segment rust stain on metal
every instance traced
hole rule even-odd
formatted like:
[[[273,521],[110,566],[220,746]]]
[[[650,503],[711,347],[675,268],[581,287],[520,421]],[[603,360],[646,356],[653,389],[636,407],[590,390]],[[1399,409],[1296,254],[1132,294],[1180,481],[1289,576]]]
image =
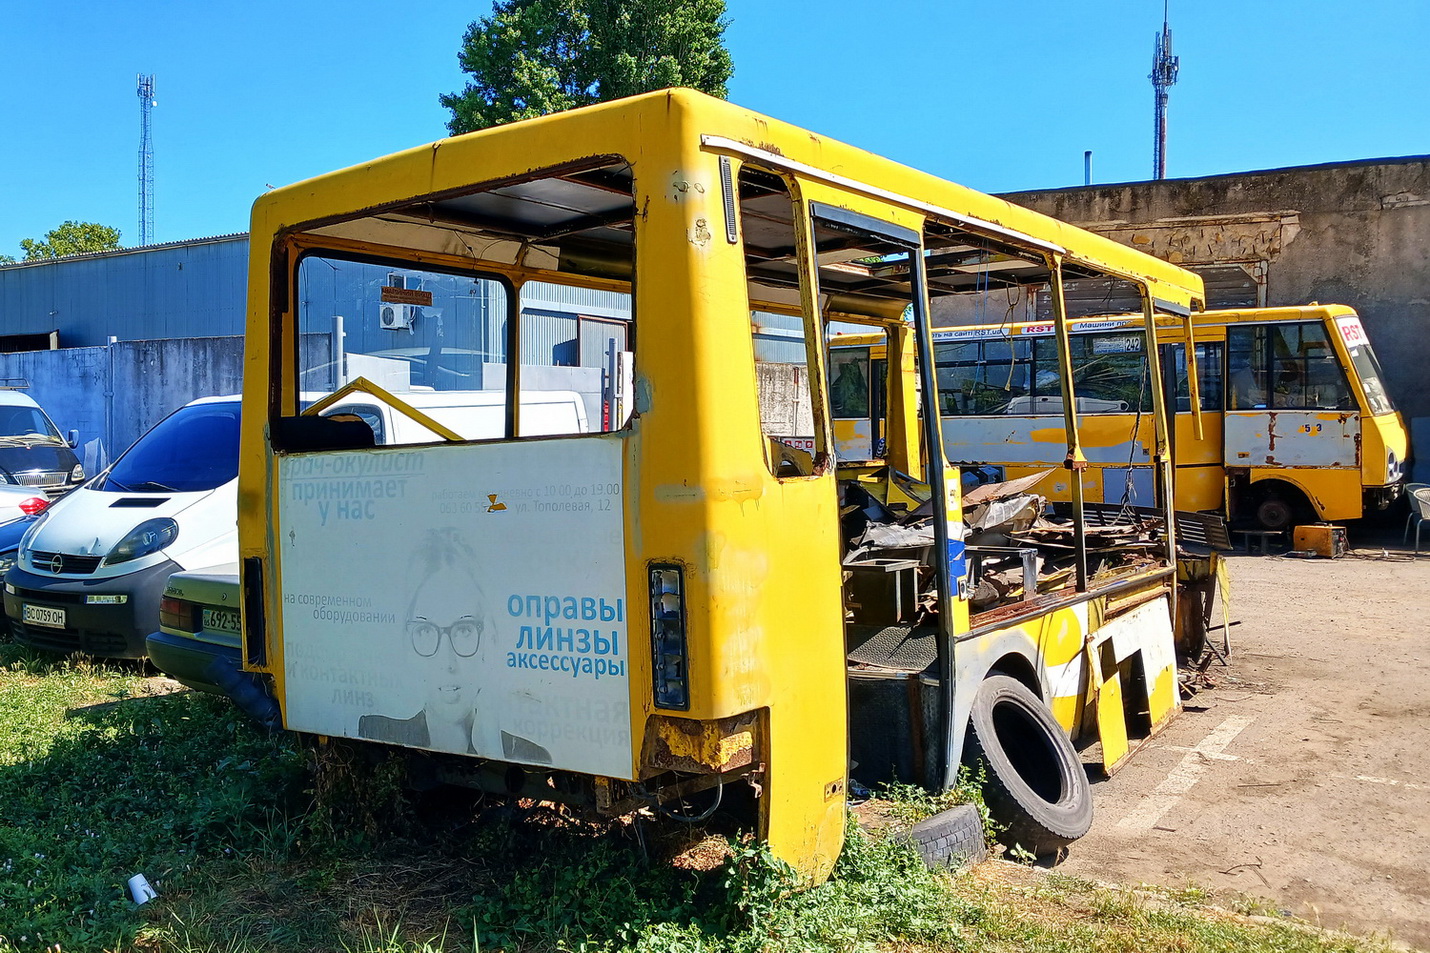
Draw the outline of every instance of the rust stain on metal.
[[[643,769],[672,770],[699,773],[729,770],[746,766],[754,761],[756,714],[746,714],[708,721],[657,715],[650,718],[645,735],[641,762]]]
[[[1274,411],[1267,415],[1268,420],[1267,427],[1268,451],[1268,463],[1275,463],[1269,454],[1274,454],[1276,442],[1276,434],[1275,430],[1277,419],[1277,415]]]
[[[1358,430],[1353,434],[1354,456],[1354,465],[1358,467],[1362,461],[1362,433]]]

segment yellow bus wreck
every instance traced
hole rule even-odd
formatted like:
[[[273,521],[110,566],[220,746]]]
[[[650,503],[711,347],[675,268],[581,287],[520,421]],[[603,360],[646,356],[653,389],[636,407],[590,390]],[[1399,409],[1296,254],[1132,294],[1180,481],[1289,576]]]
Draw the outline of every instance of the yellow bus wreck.
[[[1064,277],[1114,276],[1142,289],[1146,323],[1201,307],[1202,285],[1194,274],[1039,215],[692,91],[669,90],[436,142],[262,195],[253,208],[240,496],[245,678],[269,695],[286,729],[410,750],[448,778],[496,793],[581,804],[611,815],[704,798],[712,806],[733,785],[749,787],[759,836],[811,881],[827,876],[842,846],[851,759],[858,779],[952,785],[965,758],[990,766],[989,802],[1022,846],[1043,853],[1081,836],[1090,820],[1090,793],[1069,737],[1099,738],[1110,768],[1179,708],[1172,638],[1176,544],[1169,510],[1129,546],[1097,536],[1080,516],[998,547],[971,532],[941,427],[928,315],[930,296],[979,293],[990,265],[1005,282],[1052,287],[1067,361],[1060,292]],[[882,329],[891,353],[882,394],[888,436],[876,453],[835,453],[826,332],[831,320]],[[768,314],[794,319],[802,357],[776,375],[756,360],[752,328]],[[981,612],[970,610],[972,593],[1010,565],[1022,581]],[[1165,406],[1157,402],[1156,466],[1170,487]],[[1067,400],[1068,467],[1083,467],[1072,398]],[[552,308],[553,288],[579,304],[579,316]]]
[[[1381,381],[1379,364],[1357,314],[1341,304],[1199,312],[1190,315],[1195,359],[1187,364],[1186,321],[1160,318],[1155,349],[1146,348],[1140,315],[1087,315],[1070,324],[1082,443],[1091,465],[1080,474],[1087,499],[1117,505],[1151,505],[1154,474],[1149,359],[1159,362],[1171,414],[1176,508],[1187,511],[1217,511],[1279,532],[1299,521],[1357,519],[1396,500],[1401,491],[1409,434]],[[957,462],[996,470],[997,479],[1018,479],[1057,465],[1062,455],[1061,396],[1054,324],[1042,321],[937,329],[932,337],[946,447]],[[878,438],[877,404],[861,387],[833,395],[836,452]],[[836,335],[831,342],[831,368],[849,382],[872,380],[886,353],[880,333]],[[1070,473],[1042,485],[1050,500],[1070,500]],[[1196,377],[1201,382],[1194,402],[1189,386]]]

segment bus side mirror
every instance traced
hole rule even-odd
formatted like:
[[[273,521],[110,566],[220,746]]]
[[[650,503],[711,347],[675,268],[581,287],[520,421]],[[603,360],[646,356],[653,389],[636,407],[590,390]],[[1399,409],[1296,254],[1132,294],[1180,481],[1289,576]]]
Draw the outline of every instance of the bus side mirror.
[[[73,449],[78,447],[79,443],[79,430],[72,429],[66,432],[66,442],[69,447]]]

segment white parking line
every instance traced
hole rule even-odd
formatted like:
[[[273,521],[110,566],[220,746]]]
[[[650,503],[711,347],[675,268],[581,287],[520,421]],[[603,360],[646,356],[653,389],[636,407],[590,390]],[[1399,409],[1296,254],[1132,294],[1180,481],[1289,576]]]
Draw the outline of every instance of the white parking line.
[[[1351,776],[1342,774],[1333,773],[1329,775],[1332,779],[1345,780],[1350,780],[1392,786],[1397,786],[1413,790],[1430,790],[1430,785],[1395,779],[1374,776],[1362,775]]]
[[[1251,716],[1236,715],[1228,718],[1210,733],[1197,745],[1187,751],[1183,758],[1157,787],[1133,812],[1118,822],[1118,829],[1136,833],[1148,831],[1194,786],[1208,761],[1225,759],[1222,752],[1254,720]]]

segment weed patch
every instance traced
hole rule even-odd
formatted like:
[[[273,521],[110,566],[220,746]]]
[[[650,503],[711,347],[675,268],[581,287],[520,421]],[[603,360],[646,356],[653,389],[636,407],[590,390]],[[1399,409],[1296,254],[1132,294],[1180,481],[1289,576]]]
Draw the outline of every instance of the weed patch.
[[[982,794],[986,774],[982,765],[975,771],[963,765],[953,788],[931,793],[922,786],[895,782],[884,785],[876,792],[885,813],[898,828],[906,829],[934,815],[962,804],[973,804],[978,811],[989,851],[995,850],[997,839],[1004,829],[992,819]]]

